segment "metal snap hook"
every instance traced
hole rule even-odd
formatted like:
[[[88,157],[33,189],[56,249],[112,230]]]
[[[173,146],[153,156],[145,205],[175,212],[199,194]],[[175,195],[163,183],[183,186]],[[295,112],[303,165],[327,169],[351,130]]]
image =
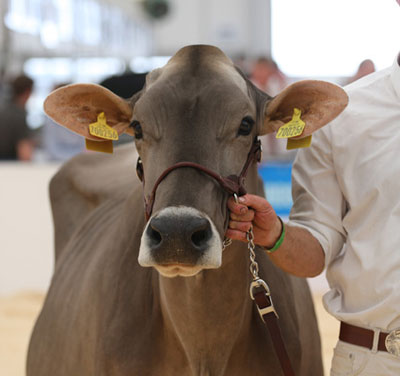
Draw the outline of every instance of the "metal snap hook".
[[[264,307],[262,303],[260,304],[256,299],[256,305],[261,319],[265,322],[264,316],[270,313],[274,314],[276,318],[279,318],[274,306],[270,292],[269,287],[265,281],[261,279],[253,280],[250,286],[250,296],[252,300],[255,300],[254,291],[257,290],[263,290],[262,294],[263,303],[265,303]]]

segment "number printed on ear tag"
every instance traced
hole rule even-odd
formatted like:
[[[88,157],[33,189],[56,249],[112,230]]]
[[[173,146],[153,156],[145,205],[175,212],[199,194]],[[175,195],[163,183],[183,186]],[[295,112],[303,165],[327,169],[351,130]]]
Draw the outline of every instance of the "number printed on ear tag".
[[[276,135],[276,138],[280,139],[281,138],[289,138],[298,136],[302,134],[305,127],[305,122],[300,118],[301,114],[301,110],[294,108],[294,111],[292,119],[287,123],[280,127]]]
[[[102,112],[98,115],[97,120],[97,122],[89,124],[89,131],[91,135],[104,139],[109,140],[118,140],[118,132],[107,124],[106,119],[104,112]]]

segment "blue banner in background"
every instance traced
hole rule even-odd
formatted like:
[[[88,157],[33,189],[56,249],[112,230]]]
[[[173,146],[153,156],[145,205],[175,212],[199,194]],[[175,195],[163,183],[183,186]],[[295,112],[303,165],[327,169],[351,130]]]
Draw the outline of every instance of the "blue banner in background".
[[[292,162],[270,162],[264,165],[260,165],[258,170],[260,175],[263,180],[264,184],[265,195],[279,216],[284,220],[288,218],[292,206],[291,185],[291,176]]]

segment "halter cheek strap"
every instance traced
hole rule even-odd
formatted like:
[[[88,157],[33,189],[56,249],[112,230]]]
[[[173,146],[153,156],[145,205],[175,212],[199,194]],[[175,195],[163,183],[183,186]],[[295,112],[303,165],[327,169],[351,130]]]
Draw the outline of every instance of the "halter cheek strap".
[[[144,200],[146,221],[148,221],[151,216],[155,200],[156,192],[159,185],[166,176],[175,169],[189,167],[199,170],[215,179],[226,192],[231,195],[232,194],[243,195],[247,193],[244,187],[244,183],[249,167],[253,161],[259,162],[261,159],[261,142],[256,138],[255,138],[244,166],[239,176],[235,175],[231,175],[227,177],[223,177],[211,170],[199,164],[192,162],[179,162],[166,169],[159,177],[155,183],[150,195],[144,196]],[[143,166],[140,156],[137,162],[136,170],[138,177],[142,182],[144,187],[145,182]]]

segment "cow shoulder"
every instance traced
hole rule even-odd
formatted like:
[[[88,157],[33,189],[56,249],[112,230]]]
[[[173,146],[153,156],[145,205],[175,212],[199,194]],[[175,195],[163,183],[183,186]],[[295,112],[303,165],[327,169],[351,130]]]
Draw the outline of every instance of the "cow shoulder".
[[[89,153],[81,154],[73,158],[61,167],[51,180],[49,190],[54,225],[55,253],[56,260],[72,235],[86,217],[96,208],[109,199],[123,198],[140,184],[135,172],[137,154],[134,145],[130,143],[116,148],[114,154]]]

